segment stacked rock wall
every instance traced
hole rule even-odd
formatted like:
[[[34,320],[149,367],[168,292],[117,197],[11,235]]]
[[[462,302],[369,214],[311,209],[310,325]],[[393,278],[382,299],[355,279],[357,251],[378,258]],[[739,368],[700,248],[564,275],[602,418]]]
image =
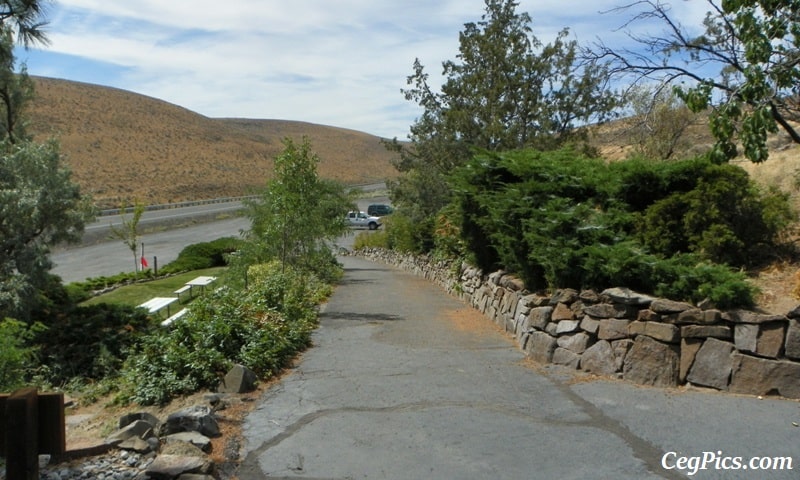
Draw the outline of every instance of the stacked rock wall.
[[[541,363],[556,363],[600,375],[619,377],[640,384],[667,387],[689,383],[735,393],[762,395],[776,394],[790,398],[800,398],[800,306],[784,315],[766,315],[744,310],[720,311],[709,305],[696,305],[640,294],[624,288],[611,288],[602,292],[561,290],[550,296],[528,293],[519,279],[500,271],[486,275],[474,267],[379,249],[365,249],[357,252],[360,256],[397,266],[433,281],[481,312],[515,338],[519,346],[530,358]]]

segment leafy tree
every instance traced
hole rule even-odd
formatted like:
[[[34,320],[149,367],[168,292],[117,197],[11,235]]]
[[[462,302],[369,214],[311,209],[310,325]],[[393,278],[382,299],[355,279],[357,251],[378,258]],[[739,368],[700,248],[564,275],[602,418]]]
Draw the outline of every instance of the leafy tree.
[[[35,144],[24,134],[22,112],[33,93],[32,84],[23,65],[19,74],[15,73],[14,40],[25,46],[48,43],[43,27],[46,23],[43,19],[46,1],[28,0],[0,0],[0,317],[8,316],[26,320],[33,308],[42,301],[41,294],[50,281],[48,271],[52,267],[48,255],[51,246],[61,242],[80,240],[85,222],[93,216],[93,208],[87,198],[81,195],[78,186],[72,183],[70,172],[61,165],[58,145],[54,142]]]
[[[258,200],[246,202],[246,215],[251,219],[251,229],[244,234],[250,244],[243,248],[242,253],[235,263],[248,265],[277,260],[285,267],[289,265],[302,270],[315,272],[327,279],[326,270],[335,262],[330,247],[332,241],[348,231],[344,219],[347,211],[353,208],[353,201],[341,185],[318,177],[317,166],[319,159],[312,151],[308,139],[304,138],[302,144],[298,145],[286,137],[283,151],[275,160],[275,173]]]
[[[37,333],[42,331],[44,327],[38,323],[31,326],[13,319],[5,319],[0,322],[0,391],[12,391],[24,385],[27,370],[31,368],[34,362],[36,351],[35,347],[31,347],[31,340]]]
[[[439,93],[429,84],[429,76],[419,59],[415,60],[412,74],[407,79],[408,88],[402,91],[406,99],[419,105],[424,111],[410,129],[410,146],[394,141],[388,145],[400,154],[395,166],[405,174],[392,187],[392,200],[401,207],[400,213],[410,215],[413,224],[433,224],[427,221],[449,202],[451,194],[444,179],[453,169],[465,163],[476,150],[499,151],[528,147],[549,149],[576,140],[580,132],[576,127],[583,123],[605,119],[615,105],[615,98],[606,87],[604,68],[596,63],[579,63],[576,42],[568,40],[569,30],[563,29],[552,43],[545,45],[532,34],[531,19],[528,14],[517,12],[518,1],[510,0],[486,0],[485,12],[479,22],[466,23],[460,35],[457,59],[443,62],[444,83]]]
[[[668,5],[658,0],[641,0],[625,6],[621,10],[641,8],[640,12],[634,15],[629,24],[644,20],[660,19],[666,27],[666,34],[659,36],[641,36],[631,34],[632,39],[644,46],[643,52],[626,49],[615,50],[599,42],[588,57],[595,61],[609,60],[612,75],[634,75],[635,81],[652,80],[676,86],[676,90],[692,111],[699,112],[711,108],[710,129],[716,140],[711,155],[718,163],[738,156],[737,141],[741,143],[746,157],[755,163],[768,159],[767,135],[778,131],[779,127],[796,143],[800,143],[800,135],[791,122],[799,119],[798,86],[800,82],[800,65],[798,61],[800,42],[800,0],[707,0],[710,10],[703,21],[704,33],[695,37],[673,19]]]
[[[140,236],[138,230],[138,225],[145,210],[145,205],[137,201],[132,208],[131,217],[127,218],[123,216],[121,218],[122,226],[109,225],[111,238],[121,240],[131,252],[133,257],[134,272],[138,272],[137,249]],[[125,211],[126,207],[124,205],[121,211]]]
[[[35,290],[46,283],[48,271],[52,266],[48,256],[50,246],[69,241],[76,241],[81,238],[85,222],[92,217],[93,209],[88,199],[80,194],[79,187],[71,181],[71,173],[61,166],[58,145],[54,142],[39,144],[27,142],[15,145],[0,143],[0,314],[17,318],[22,320],[36,299]]]

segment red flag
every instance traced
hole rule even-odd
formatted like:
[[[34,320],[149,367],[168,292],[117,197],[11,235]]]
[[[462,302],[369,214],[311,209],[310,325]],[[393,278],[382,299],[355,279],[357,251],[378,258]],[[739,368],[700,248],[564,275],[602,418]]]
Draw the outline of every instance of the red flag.
[[[141,264],[143,268],[147,268],[148,267],[148,263],[145,257],[143,255],[141,258]]]

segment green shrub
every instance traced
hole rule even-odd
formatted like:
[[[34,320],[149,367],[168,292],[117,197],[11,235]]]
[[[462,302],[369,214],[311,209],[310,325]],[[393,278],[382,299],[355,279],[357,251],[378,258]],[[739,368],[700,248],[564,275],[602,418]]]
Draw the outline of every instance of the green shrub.
[[[151,326],[149,317],[141,310],[130,306],[103,304],[77,307],[42,321],[48,328],[38,332],[34,340],[39,349],[39,358],[48,373],[47,381],[54,384],[62,384],[77,378],[96,380],[118,373],[127,351]]]
[[[419,215],[412,216],[405,209],[401,208],[394,212],[390,224],[385,227],[389,248],[403,252],[423,253],[431,251],[434,247],[434,221],[432,218]]]
[[[24,385],[30,372],[34,367],[36,348],[30,343],[37,333],[44,329],[43,325],[36,323],[31,326],[19,321],[11,319],[6,319],[0,322],[0,391],[7,392],[16,390]]]
[[[311,276],[302,274],[290,267],[283,268],[278,262],[249,268],[247,289],[224,288],[196,299],[190,306],[188,313],[167,330],[161,330],[146,337],[132,352],[125,363],[120,401],[133,401],[143,404],[161,404],[178,395],[190,393],[202,388],[214,388],[232,364],[239,363],[251,369],[263,378],[271,376],[286,366],[296,353],[308,346],[311,332],[317,323],[316,304],[331,293],[330,286]]]
[[[162,267],[159,271],[160,274],[167,274],[223,266],[227,265],[228,260],[227,256],[241,248],[243,240],[232,237],[224,237],[208,242],[204,242],[190,245],[185,247],[179,254],[176,260]]]
[[[383,230],[372,232],[361,232],[357,234],[354,240],[353,247],[354,250],[358,250],[364,248],[389,248],[389,237],[387,231],[389,225],[383,224],[385,225]]]
[[[721,306],[752,304],[753,292],[744,275],[729,268],[754,265],[775,248],[777,239],[792,217],[786,196],[758,190],[742,169],[731,165],[716,165],[703,158],[677,162],[649,162],[641,159],[607,165],[604,161],[582,157],[569,150],[554,152],[521,151],[479,155],[452,176],[457,211],[461,213],[460,231],[471,260],[485,271],[504,269],[517,273],[531,290],[623,286],[680,299],[711,299]]]
[[[692,252],[709,261],[740,267],[752,267],[763,261],[770,250],[774,250],[781,231],[788,225],[792,218],[787,196],[774,191],[760,191],[741,168],[727,164],[718,165],[693,161],[692,166],[703,167],[692,171],[696,175],[693,188],[685,191],[678,191],[656,200],[643,211],[639,224],[638,235],[643,244],[653,252],[667,257],[680,253]]]

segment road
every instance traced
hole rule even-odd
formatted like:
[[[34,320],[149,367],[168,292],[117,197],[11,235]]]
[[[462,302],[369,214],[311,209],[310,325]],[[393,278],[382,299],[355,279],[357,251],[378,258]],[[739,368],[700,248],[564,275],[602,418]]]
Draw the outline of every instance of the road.
[[[796,479],[800,477],[800,429],[791,423],[800,421],[800,402],[776,399],[764,399],[707,392],[645,388],[618,381],[599,380],[559,368],[531,365],[511,340],[480,315],[427,281],[393,268],[351,257],[343,257],[346,275],[321,314],[321,324],[312,337],[314,345],[279,383],[266,392],[244,423],[244,459],[237,477],[243,480],[269,479],[554,479],[675,479]],[[792,457],[792,471],[715,470],[757,457]],[[720,457],[692,476],[686,476],[704,455]]]
[[[162,266],[176,259],[181,250],[187,245],[214,240],[221,237],[230,236],[238,237],[240,232],[249,228],[249,221],[245,218],[233,216],[240,204],[212,204],[204,206],[146,212],[140,223],[142,230],[148,232],[141,236],[140,241],[145,246],[145,255],[151,264],[156,256],[158,264]],[[56,248],[51,256],[55,266],[52,271],[67,283],[94,277],[115,275],[121,272],[133,272],[134,260],[132,253],[120,240],[109,240],[109,224],[120,225],[121,216],[102,217],[87,227],[82,246]],[[388,203],[386,196],[357,200],[358,207],[365,211],[369,203]],[[338,239],[338,245],[351,248],[354,234]]]

